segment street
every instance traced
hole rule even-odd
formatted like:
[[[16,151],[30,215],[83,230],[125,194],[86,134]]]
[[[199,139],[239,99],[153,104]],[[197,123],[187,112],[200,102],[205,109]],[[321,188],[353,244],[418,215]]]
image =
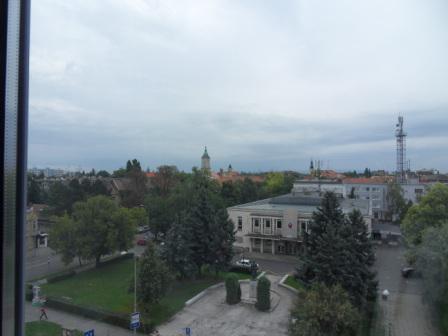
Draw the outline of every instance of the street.
[[[49,248],[41,248],[36,250],[36,254],[32,256],[28,256],[26,259],[25,268],[25,280],[27,281],[43,277],[50,274],[73,268],[80,265],[75,261],[67,265],[63,263],[59,255],[55,254],[56,253]]]
[[[264,253],[251,253],[247,252],[243,254],[236,254],[233,259],[233,262],[243,257],[248,259],[253,260],[259,264],[261,271],[265,271],[269,273],[278,275],[282,275],[294,272],[296,266],[298,262],[298,257],[282,255],[275,255]]]
[[[421,279],[415,278],[406,279],[401,276],[401,270],[406,264],[404,256],[405,248],[401,246],[391,246],[383,245],[378,247],[376,252],[377,260],[375,267],[378,273],[379,287],[380,294],[386,288],[390,293],[389,299],[385,300],[379,298],[379,304],[381,308],[381,319],[377,322],[381,323],[386,335],[401,336],[438,336],[439,334],[435,326],[429,313],[429,307],[422,302],[422,283]]]
[[[61,257],[49,248],[40,248],[35,250],[34,255],[26,256],[25,273],[25,280],[28,281],[41,278],[51,274],[79,267],[79,264],[77,260],[75,260],[67,265],[62,262]],[[139,256],[143,253],[146,247],[144,246],[135,245],[133,248],[129,249],[129,252],[132,252]],[[136,236],[135,241],[141,236],[137,235]]]

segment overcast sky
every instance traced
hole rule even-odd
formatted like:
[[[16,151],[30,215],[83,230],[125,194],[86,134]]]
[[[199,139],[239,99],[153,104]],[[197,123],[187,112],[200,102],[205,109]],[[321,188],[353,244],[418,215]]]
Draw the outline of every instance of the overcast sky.
[[[225,0],[127,0],[41,0],[32,1],[29,166],[76,167],[112,170],[124,165],[127,159],[137,157],[145,167],[153,169],[162,164],[174,164],[184,171],[199,165],[204,146],[207,145],[213,169],[217,170],[231,163],[235,169],[246,171],[283,170],[307,170],[310,158],[323,160],[325,166],[336,170],[355,169],[394,169],[395,161],[394,127],[399,113],[403,114],[408,135],[408,155],[412,168],[434,167],[448,172],[448,2],[444,0],[319,1]]]

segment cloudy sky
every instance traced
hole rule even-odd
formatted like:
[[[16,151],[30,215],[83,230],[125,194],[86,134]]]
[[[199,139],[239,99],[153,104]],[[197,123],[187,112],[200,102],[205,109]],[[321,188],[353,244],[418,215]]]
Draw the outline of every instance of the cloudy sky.
[[[394,169],[395,159],[394,127],[399,114],[404,115],[408,139],[408,155],[412,168],[433,167],[448,171],[448,3],[444,0],[378,0],[374,1],[342,0],[273,1],[269,0],[68,0],[32,0],[29,166],[115,169],[123,165],[127,159],[136,157],[147,167],[153,169],[162,164],[174,164],[183,170],[199,165],[203,147],[207,145],[214,170],[232,163],[235,169],[249,171],[292,169],[302,171],[307,169],[311,157],[334,169]]]

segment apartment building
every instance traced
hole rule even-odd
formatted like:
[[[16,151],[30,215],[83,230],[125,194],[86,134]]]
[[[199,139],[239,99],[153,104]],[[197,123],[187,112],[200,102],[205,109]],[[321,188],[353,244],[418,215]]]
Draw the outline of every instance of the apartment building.
[[[365,200],[369,202],[369,206],[373,220],[378,221],[388,219],[388,203],[387,199],[388,189],[388,183],[392,181],[393,177],[381,176],[376,176],[371,178],[347,178],[340,180],[301,180],[294,183],[292,193],[298,195],[318,195],[319,192],[332,191],[342,198],[350,198],[354,199]],[[403,196],[406,201],[412,201],[414,204],[418,202],[419,198],[425,194],[431,185],[427,183],[422,183],[417,180],[409,180],[408,183],[400,185],[403,191]]]

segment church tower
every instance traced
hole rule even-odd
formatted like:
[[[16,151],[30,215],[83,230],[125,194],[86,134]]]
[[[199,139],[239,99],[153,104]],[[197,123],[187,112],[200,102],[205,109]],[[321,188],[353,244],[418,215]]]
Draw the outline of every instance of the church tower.
[[[207,151],[207,147],[206,146],[203,154],[201,158],[201,169],[206,170],[210,172],[211,170],[210,162],[210,158]]]
[[[314,167],[314,163],[312,159],[310,161],[309,174],[312,176],[314,176],[315,172]]]

